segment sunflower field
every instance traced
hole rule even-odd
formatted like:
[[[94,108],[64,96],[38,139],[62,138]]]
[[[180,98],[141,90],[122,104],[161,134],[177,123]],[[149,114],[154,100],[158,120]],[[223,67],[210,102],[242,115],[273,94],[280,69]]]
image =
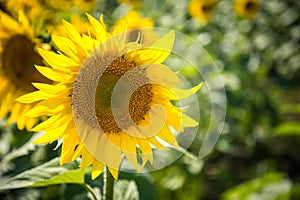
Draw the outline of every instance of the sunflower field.
[[[187,200],[300,200],[300,0],[164,0],[0,0],[0,199],[7,200],[69,200],[154,200],[158,199]]]

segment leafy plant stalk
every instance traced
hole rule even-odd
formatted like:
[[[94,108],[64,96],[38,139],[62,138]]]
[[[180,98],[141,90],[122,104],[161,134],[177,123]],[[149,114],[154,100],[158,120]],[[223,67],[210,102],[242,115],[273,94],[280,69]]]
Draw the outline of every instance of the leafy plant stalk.
[[[103,176],[104,181],[103,182],[103,200],[111,200],[113,199],[114,185],[114,179],[110,172],[109,171],[107,167],[105,167]]]
[[[94,192],[90,185],[83,183],[82,185],[92,196],[93,200],[98,200],[95,193]]]

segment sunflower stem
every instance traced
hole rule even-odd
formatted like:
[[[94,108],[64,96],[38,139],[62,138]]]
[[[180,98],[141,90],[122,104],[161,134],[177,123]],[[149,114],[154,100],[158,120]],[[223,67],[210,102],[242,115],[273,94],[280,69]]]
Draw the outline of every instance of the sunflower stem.
[[[98,200],[96,195],[90,185],[83,183],[82,185],[92,196],[93,200]]]
[[[103,177],[104,178],[103,183],[103,200],[113,200],[114,184],[114,179],[107,167],[105,167]]]

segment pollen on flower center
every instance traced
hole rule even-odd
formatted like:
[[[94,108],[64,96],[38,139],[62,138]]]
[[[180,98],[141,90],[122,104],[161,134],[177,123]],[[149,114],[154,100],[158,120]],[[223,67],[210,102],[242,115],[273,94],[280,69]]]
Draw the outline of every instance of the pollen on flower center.
[[[247,10],[251,11],[256,9],[255,3],[251,2],[253,1],[248,1],[245,5],[245,10]]]
[[[143,85],[137,88],[132,94],[130,93],[131,89],[127,87],[133,88],[137,86],[143,82],[147,79],[143,70],[137,69],[135,63],[129,61],[123,57],[119,57],[112,62],[106,69],[99,81],[97,87],[95,97],[95,108],[98,121],[100,126],[105,133],[117,133],[121,132],[122,128],[127,128],[131,125],[131,120],[137,125],[141,119],[142,121],[144,117],[148,112],[150,108],[151,97],[152,97],[150,84]],[[121,93],[117,94],[115,98],[117,108],[118,112],[113,114],[112,103],[112,94],[115,87],[117,83],[124,74],[132,69],[134,72],[129,74],[132,76],[126,77],[126,81],[128,81],[128,84],[121,85]],[[115,117],[117,117],[118,123],[121,123],[121,128],[117,125]],[[126,106],[129,107],[129,112],[125,111]],[[128,102],[126,101],[127,97],[129,99],[129,105],[126,105]]]
[[[113,55],[108,54],[104,55],[98,49],[88,57],[84,61],[75,80],[72,97],[72,101],[75,117],[75,123],[81,121],[92,129],[98,127],[105,133],[113,133],[118,134],[123,130],[133,125],[138,125],[141,120],[144,120],[150,109],[152,98],[152,87],[147,78],[145,70],[138,67],[134,62],[127,59],[125,55]],[[115,92],[116,85],[118,85],[119,92],[115,95],[114,90]],[[121,79],[124,84],[119,84]]]
[[[42,64],[42,59],[34,50],[34,44],[26,36],[22,35],[14,35],[4,44],[2,56],[1,58],[2,62],[2,67],[6,77],[17,87],[22,89],[27,92],[31,92],[35,90],[31,83],[34,82],[49,82],[49,80],[47,79],[38,72],[37,71],[34,66],[35,64],[39,65]]]
[[[207,13],[211,11],[214,7],[214,4],[207,4],[206,6],[206,4],[201,7],[201,8],[203,12],[207,12]]]

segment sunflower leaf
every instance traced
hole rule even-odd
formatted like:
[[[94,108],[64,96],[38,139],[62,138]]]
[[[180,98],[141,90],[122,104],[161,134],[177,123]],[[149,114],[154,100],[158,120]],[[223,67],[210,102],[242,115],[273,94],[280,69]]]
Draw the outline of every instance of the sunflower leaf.
[[[62,167],[59,166],[59,158],[55,158],[42,165],[36,167],[25,171],[13,177],[0,179],[0,191],[19,188],[34,187],[41,187],[51,185],[55,185],[64,183],[68,183],[83,184],[84,182],[84,172],[74,168],[77,168],[77,164],[72,163],[65,165]]]
[[[15,149],[10,152],[6,153],[4,157],[1,159],[0,166],[0,177],[9,171],[9,167],[8,167],[11,163],[15,159],[28,154],[30,152],[34,150],[35,150],[36,146],[31,142],[40,134],[36,134],[23,145],[20,147]],[[6,141],[7,143],[7,140],[3,140]],[[8,132],[7,134],[9,134]],[[8,137],[10,137],[9,135]],[[1,182],[1,178],[0,180]]]
[[[290,191],[292,187],[292,184],[290,180],[286,178],[284,174],[277,172],[268,172],[262,176],[251,180],[240,185],[232,188],[226,191],[222,194],[222,199],[226,200],[233,199],[290,199],[289,196]]]
[[[279,125],[275,128],[275,134],[278,135],[300,135],[300,128],[298,123],[294,122],[285,122],[287,123],[283,123]]]

